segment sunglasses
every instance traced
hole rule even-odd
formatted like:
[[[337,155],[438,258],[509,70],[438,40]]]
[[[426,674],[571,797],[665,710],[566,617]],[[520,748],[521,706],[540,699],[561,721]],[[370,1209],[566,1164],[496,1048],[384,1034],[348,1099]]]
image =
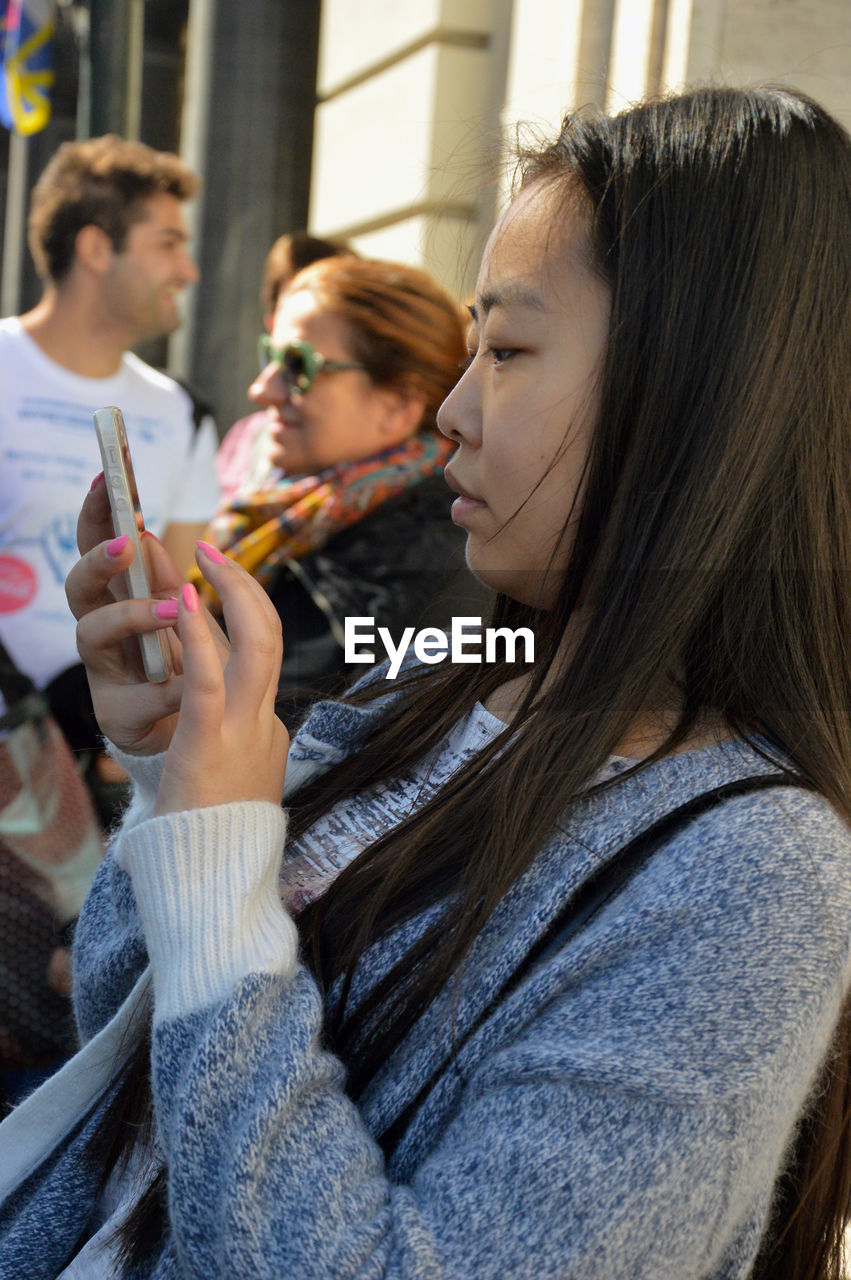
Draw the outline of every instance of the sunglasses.
[[[278,364],[282,378],[290,394],[303,395],[309,391],[319,373],[325,371],[352,370],[367,371],[362,363],[326,359],[307,342],[295,340],[280,347],[275,346],[268,334],[261,334],[258,343],[258,355],[261,372],[269,363]]]

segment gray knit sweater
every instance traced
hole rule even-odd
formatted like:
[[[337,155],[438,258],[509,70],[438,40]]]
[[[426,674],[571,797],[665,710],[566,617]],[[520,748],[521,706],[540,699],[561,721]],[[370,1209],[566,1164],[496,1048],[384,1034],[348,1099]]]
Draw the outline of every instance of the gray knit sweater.
[[[771,769],[751,748],[729,743],[668,759],[582,803],[494,913],[470,955],[460,986],[435,1001],[356,1107],[347,1096],[342,1065],[321,1047],[323,1008],[315,982],[298,961],[296,929],[279,902],[277,879],[285,832],[285,814],[273,805],[240,804],[151,818],[161,760],[135,761],[136,799],[80,918],[76,950],[78,1015],[89,1046],[88,1075],[68,1069],[48,1105],[36,1095],[0,1127],[0,1275],[49,1280],[78,1248],[96,1194],[84,1147],[96,1113],[80,1080],[101,1080],[116,1042],[135,1035],[125,998],[149,963],[153,974],[153,1072],[157,1126],[170,1171],[170,1235],[145,1275],[186,1280],[350,1280],[384,1276],[409,1280],[745,1278],[769,1213],[772,1186],[827,1047],[851,973],[851,834],[824,801],[785,787],[732,800],[681,829],[592,923],[533,972],[469,1040],[411,1124],[388,1167],[374,1138],[417,1094],[455,1035],[461,1041],[496,987],[596,864],[659,816],[714,785]],[[293,743],[288,788],[357,747],[376,711],[321,704]],[[366,980],[392,960],[392,942],[365,961]]]

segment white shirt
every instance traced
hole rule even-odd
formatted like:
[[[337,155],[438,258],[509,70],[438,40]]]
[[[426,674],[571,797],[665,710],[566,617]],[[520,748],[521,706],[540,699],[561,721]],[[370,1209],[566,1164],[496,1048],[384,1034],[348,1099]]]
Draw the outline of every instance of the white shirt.
[[[216,512],[219,490],[215,471],[216,431],[210,418],[195,432],[190,398],[180,386],[130,353],[124,354],[118,373],[106,378],[85,378],[55,364],[13,317],[0,321],[0,635],[17,664],[41,687],[76,662],[75,623],[64,595],[64,579],[77,558],[76,521],[84,496],[102,466],[92,420],[93,410],[114,404],[124,412],[146,526],[159,537],[170,522],[205,522]]]

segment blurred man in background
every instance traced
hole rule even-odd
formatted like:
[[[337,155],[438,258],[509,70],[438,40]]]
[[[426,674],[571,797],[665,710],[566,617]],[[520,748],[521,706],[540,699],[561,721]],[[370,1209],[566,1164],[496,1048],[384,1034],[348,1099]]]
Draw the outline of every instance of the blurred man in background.
[[[196,423],[191,398],[182,387],[129,352],[133,346],[169,333],[180,323],[178,296],[199,274],[190,254],[182,204],[196,193],[199,179],[173,154],[157,152],[142,144],[109,136],[61,146],[33,190],[29,221],[29,244],[45,289],[39,304],[28,313],[0,321],[0,635],[18,666],[41,688],[59,690],[53,708],[73,746],[79,750],[98,738],[94,722],[87,719],[87,689],[79,678],[74,622],[64,598],[64,579],[76,556],[75,522],[84,493],[102,466],[91,417],[95,409],[114,404],[124,412],[147,527],[165,543],[177,563],[189,567],[195,541],[219,503],[214,460],[218,439],[211,419]]]

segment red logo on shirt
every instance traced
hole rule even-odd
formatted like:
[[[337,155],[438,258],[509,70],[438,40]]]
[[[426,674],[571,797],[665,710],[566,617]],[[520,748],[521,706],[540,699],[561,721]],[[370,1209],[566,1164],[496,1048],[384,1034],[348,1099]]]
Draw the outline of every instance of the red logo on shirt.
[[[37,578],[29,564],[19,558],[9,555],[0,555],[0,614],[11,613],[23,608],[33,599],[37,589]]]

